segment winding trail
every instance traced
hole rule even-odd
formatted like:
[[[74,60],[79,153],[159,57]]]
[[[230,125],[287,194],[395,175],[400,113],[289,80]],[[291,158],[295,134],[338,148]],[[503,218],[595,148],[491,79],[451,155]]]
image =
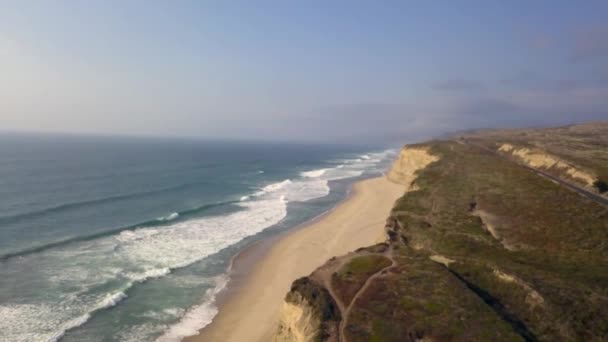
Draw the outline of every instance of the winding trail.
[[[379,270],[366,279],[364,283],[355,294],[348,305],[345,305],[334,292],[331,282],[331,276],[325,276],[323,281],[324,285],[328,290],[330,294],[334,299],[341,313],[342,318],[339,325],[339,340],[342,342],[346,342],[345,331],[349,316],[355,303],[360,296],[364,293],[374,280],[384,275],[386,271],[398,265],[397,264],[393,257],[393,253],[392,246],[391,245],[382,255],[391,261],[391,265],[385,267]],[[361,254],[354,254],[348,258],[346,258],[332,268],[336,270],[354,258],[362,256]],[[379,255],[376,253],[365,253],[364,255]]]

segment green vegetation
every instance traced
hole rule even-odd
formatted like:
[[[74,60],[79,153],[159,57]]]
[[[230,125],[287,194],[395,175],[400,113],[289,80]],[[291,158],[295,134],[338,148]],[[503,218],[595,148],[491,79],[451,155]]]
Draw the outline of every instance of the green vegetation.
[[[350,303],[354,296],[364,284],[369,277],[392,264],[390,260],[384,256],[371,254],[371,255],[358,256],[353,258],[343,266],[339,271],[332,274],[332,286],[339,297],[340,300],[347,305]]]
[[[608,271],[606,267],[608,259],[608,210],[604,207],[476,146],[445,142],[431,145],[431,152],[441,156],[440,160],[421,172],[416,183],[421,190],[406,195],[395,205],[394,214],[400,221],[410,245],[419,248],[419,253],[424,252],[443,255],[457,261],[450,265],[450,271],[482,299],[491,305],[502,304],[496,313],[511,323],[515,330],[526,328],[519,334],[528,339],[551,340],[577,339],[588,340],[608,338],[608,299]],[[414,223],[422,218],[431,224],[432,228],[426,228]],[[488,232],[488,225],[492,226],[494,234]],[[498,274],[508,275],[500,278]]]
[[[347,341],[406,341],[426,338],[432,340],[491,341],[519,341],[523,340],[507,324],[454,277],[442,266],[406,246],[402,246],[396,258],[400,266],[385,277],[371,283],[369,287],[358,299],[350,314],[344,333]]]
[[[588,170],[601,180],[608,179],[608,121],[543,129],[494,130],[482,131],[465,135],[466,140],[476,142],[493,149],[499,148],[500,144],[507,143],[518,146],[544,151],[584,170]],[[555,176],[568,176],[563,174],[559,174],[559,170],[548,170],[555,171]]]
[[[355,257],[348,263],[344,266],[340,272],[340,276],[356,276],[362,274],[372,274],[383,268],[388,266],[391,264],[390,260],[384,257],[377,255],[369,255],[367,256]]]
[[[608,341],[608,208],[492,152],[506,140],[522,146],[542,147],[599,175],[608,177],[608,136],[597,133],[608,126],[594,125],[592,135],[584,135],[588,128],[572,127],[543,132],[531,131],[524,134],[503,131],[457,141],[434,141],[427,144],[429,152],[441,158],[418,173],[415,191],[408,192],[396,202],[387,225],[391,240],[388,248],[359,250],[365,254],[353,258],[332,274],[331,285],[334,294],[341,303],[350,303],[355,293],[357,298],[352,304],[341,332],[348,341],[409,341],[425,339],[438,341]],[[599,192],[608,190],[606,183],[595,183]],[[392,262],[386,257],[388,252],[396,265],[386,268]]]

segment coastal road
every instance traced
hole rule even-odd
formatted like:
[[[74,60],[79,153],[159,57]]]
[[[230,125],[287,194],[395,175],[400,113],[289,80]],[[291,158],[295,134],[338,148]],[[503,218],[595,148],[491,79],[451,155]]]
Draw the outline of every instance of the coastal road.
[[[608,206],[608,199],[604,197],[592,192],[585,189],[577,185],[550,174],[542,170],[537,169],[511,159],[506,157],[498,152],[480,144],[475,143],[465,140],[464,141],[466,144],[477,147],[492,153],[496,155],[501,158],[505,159],[529,170],[541,176],[556,182],[561,185],[569,189],[578,193],[583,196],[603,205]],[[462,140],[458,142],[463,142]]]

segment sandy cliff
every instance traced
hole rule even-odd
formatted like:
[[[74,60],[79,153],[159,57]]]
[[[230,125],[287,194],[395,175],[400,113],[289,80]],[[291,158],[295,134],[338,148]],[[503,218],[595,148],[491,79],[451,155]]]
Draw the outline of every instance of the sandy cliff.
[[[285,300],[277,341],[473,341],[552,341],[571,340],[606,341],[606,263],[607,249],[605,243],[608,222],[605,207],[520,166],[524,164],[588,186],[599,175],[588,159],[566,158],[567,153],[559,154],[525,143],[508,145],[502,140],[485,142],[485,146],[454,141],[440,141],[404,147],[387,176],[405,194],[395,202],[386,222],[384,242],[332,258],[309,275],[297,281],[308,281],[308,286],[293,287]],[[327,294],[330,298],[311,305],[305,294],[308,288]],[[322,312],[335,312],[339,314],[325,321]],[[500,148],[501,156],[489,151]],[[370,214],[360,210],[362,219]]]
[[[287,295],[281,311],[278,329],[274,339],[275,342],[291,342],[324,341],[337,341],[337,335],[338,323],[340,320],[340,312],[334,300],[327,290],[309,278],[305,277],[297,280],[293,283],[290,291]]]
[[[503,144],[498,148],[499,152],[510,154],[527,165],[533,168],[548,170],[553,170],[558,173],[561,173],[575,181],[591,188],[597,177],[589,172],[584,170],[577,166],[562,160],[557,157],[542,151],[536,151],[526,148],[517,147],[510,144]]]
[[[387,177],[390,181],[408,186],[410,186],[412,182],[415,178],[415,174],[418,170],[422,169],[431,163],[438,160],[438,157],[428,153],[427,148],[405,146],[407,147],[402,148],[397,159],[387,175]]]
[[[286,297],[281,310],[277,334],[275,336],[274,341],[279,342],[295,341],[299,342],[318,341],[337,341],[340,334],[337,330],[341,319],[340,306],[337,306],[335,300],[325,287],[330,281],[325,281],[323,286],[311,279],[316,277],[312,276],[301,278],[294,282],[290,291]],[[406,146],[402,150],[387,175],[388,179],[394,183],[405,185],[404,192],[412,190],[412,183],[416,177],[416,173],[439,158],[429,153],[427,148]],[[391,239],[390,230],[386,230],[382,240]],[[322,268],[327,267],[327,263],[312,274],[318,278]],[[338,259],[349,259],[358,253],[349,253],[353,255],[346,255]],[[359,253],[365,249],[358,249]],[[342,303],[343,307],[349,303]],[[387,217],[391,214],[387,212]]]

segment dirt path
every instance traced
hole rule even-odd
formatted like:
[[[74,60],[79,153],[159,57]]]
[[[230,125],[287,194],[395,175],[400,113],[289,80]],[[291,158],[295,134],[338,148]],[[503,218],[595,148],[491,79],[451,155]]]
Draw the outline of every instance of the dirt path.
[[[339,338],[341,342],[346,342],[345,331],[350,313],[356,301],[366,290],[374,280],[384,275],[385,271],[396,266],[397,264],[393,258],[393,254],[392,247],[389,247],[382,255],[389,259],[391,261],[391,265],[385,267],[379,270],[366,279],[365,283],[361,287],[355,294],[348,305],[345,307],[334,293],[331,285],[331,281],[326,282],[326,286],[334,299],[337,302],[340,309],[342,318],[339,328]],[[354,256],[345,260],[341,263],[342,265],[351,260]]]

